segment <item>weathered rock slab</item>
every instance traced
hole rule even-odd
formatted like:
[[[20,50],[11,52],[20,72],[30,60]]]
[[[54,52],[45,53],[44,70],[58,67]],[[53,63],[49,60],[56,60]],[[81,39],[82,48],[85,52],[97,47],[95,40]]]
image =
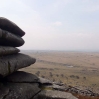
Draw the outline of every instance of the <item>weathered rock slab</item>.
[[[25,36],[25,32],[17,26],[17,25],[6,18],[2,17],[0,17],[0,28],[4,30],[8,31],[14,34],[18,35],[22,37],[24,34]]]
[[[20,52],[20,50],[14,47],[11,47],[7,46],[9,47],[4,46],[0,46],[0,56],[5,55],[14,54]]]
[[[8,88],[9,88],[9,93],[2,99],[30,99],[35,96],[39,91],[40,93],[40,87],[39,89],[38,84],[34,83],[35,84],[25,83],[9,83],[5,86]]]
[[[17,71],[13,73],[12,74],[7,76],[6,79],[6,81],[11,82],[17,82],[22,83],[20,82],[27,83],[33,83],[37,82],[35,83],[39,82],[39,78],[35,75],[30,73],[27,73],[23,71]]]
[[[20,37],[7,31],[0,29],[0,45],[6,46],[10,46],[17,47],[22,46],[24,44],[24,40]]]
[[[7,95],[9,92],[9,88],[5,87],[1,82],[0,85],[0,99],[4,99],[2,98]]]
[[[34,82],[38,83],[43,86],[44,85],[45,86],[49,85],[47,86],[51,85],[51,87],[53,87],[52,83],[53,84],[50,80],[39,77],[36,76],[36,75],[22,71],[17,71],[5,77],[7,81],[12,82],[21,82],[19,83],[23,82],[32,83],[36,83]]]
[[[39,93],[37,98],[40,99],[78,99],[75,97],[70,93],[59,91],[48,90],[44,90]]]
[[[31,58],[30,56],[22,54],[18,53],[20,54],[15,54],[9,55],[2,57],[0,57],[0,75],[3,76],[3,77],[8,75],[18,70],[18,69],[26,67],[32,65],[30,64],[34,64],[36,61],[36,59],[35,58]]]
[[[43,78],[39,77],[39,83],[43,85],[52,85],[52,82],[50,80]]]
[[[52,90],[65,91],[66,93],[67,89],[67,86],[63,85],[62,86],[55,84],[50,85],[40,84],[40,88],[43,89],[48,89]]]

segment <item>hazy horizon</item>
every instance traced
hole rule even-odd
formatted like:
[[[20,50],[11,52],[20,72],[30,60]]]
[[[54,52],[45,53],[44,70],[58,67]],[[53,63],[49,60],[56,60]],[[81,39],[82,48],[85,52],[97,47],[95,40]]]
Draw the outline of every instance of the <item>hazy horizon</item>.
[[[38,50],[34,49],[36,50],[32,49],[27,49],[29,50],[24,49],[20,49],[21,52],[25,52],[23,51],[28,52],[92,52],[93,54],[93,52],[97,53],[95,52],[99,53],[99,50],[42,50],[36,49]]]
[[[35,49],[42,50],[54,50],[79,51],[99,51],[98,40],[99,42],[99,0],[0,0],[0,7],[1,17],[5,17],[17,24],[18,26],[24,30],[26,34],[23,38],[25,40],[25,44],[21,47],[19,47],[19,49],[24,50],[31,50],[29,49],[37,50]]]

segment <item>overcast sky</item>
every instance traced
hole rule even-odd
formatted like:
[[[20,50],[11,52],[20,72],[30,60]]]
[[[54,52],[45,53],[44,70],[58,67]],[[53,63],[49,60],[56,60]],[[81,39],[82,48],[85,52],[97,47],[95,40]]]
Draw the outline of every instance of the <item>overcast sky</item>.
[[[19,49],[42,50],[93,50],[91,51],[99,50],[99,4],[99,0],[0,0],[0,16],[5,17],[16,23],[16,24],[26,32],[26,35],[22,38],[25,40],[25,44]]]

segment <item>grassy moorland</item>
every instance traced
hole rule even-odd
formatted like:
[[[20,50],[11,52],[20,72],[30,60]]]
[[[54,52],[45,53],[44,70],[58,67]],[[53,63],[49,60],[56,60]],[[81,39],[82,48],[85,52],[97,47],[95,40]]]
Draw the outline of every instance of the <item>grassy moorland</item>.
[[[77,87],[81,89],[86,89],[86,88],[98,93],[99,93],[99,53],[83,52],[58,52],[52,51],[54,52],[38,52],[28,53],[31,57],[35,57],[37,59],[36,63],[30,66],[31,67],[23,68],[22,70],[32,73],[45,78],[52,80],[52,81],[61,82],[65,83],[65,84]]]

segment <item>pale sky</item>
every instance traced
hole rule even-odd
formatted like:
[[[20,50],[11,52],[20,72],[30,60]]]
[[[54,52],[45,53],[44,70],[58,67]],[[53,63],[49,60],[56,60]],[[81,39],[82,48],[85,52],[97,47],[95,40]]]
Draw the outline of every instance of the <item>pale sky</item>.
[[[99,38],[99,0],[0,0],[0,15],[1,17],[5,17],[16,23],[18,26],[24,30],[26,34],[23,38],[25,40],[25,44],[21,47],[18,49],[33,50],[83,50],[98,51],[99,49],[99,44],[98,46]]]

